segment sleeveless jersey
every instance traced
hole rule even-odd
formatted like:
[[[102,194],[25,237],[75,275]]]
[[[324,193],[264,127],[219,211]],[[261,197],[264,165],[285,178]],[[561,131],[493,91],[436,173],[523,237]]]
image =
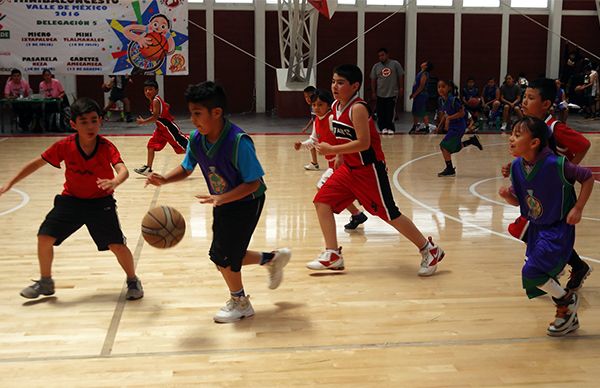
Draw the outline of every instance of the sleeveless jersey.
[[[551,225],[564,219],[577,200],[573,184],[567,181],[564,175],[564,169],[565,157],[552,154],[537,163],[528,174],[525,170],[522,157],[515,159],[511,166],[511,179],[514,190],[519,202],[521,215],[525,217],[532,223],[538,225]]]
[[[422,75],[426,76],[425,86],[423,90],[419,93],[419,95],[428,96],[428,92],[427,88],[429,80],[429,73],[425,71],[422,71],[418,72],[415,78],[415,81],[412,87],[412,93],[415,93],[419,86]]]
[[[442,99],[443,105],[442,103],[441,110],[449,116],[454,114],[460,111],[462,107],[460,100],[456,97],[452,95],[448,95],[448,99],[444,100]],[[463,117],[456,119],[450,120],[448,127],[448,131],[459,132],[464,132],[466,128],[466,113]]]
[[[156,95],[153,101],[150,105],[150,111],[153,115],[154,114],[153,107],[154,100],[158,100],[160,104],[160,108],[159,117],[157,118],[165,119],[170,121],[174,121],[174,117],[170,114],[170,108],[169,104],[164,101],[160,96]]]
[[[334,101],[332,108],[332,113],[333,117],[332,124],[333,133],[339,144],[343,144],[357,139],[356,132],[352,122],[351,111],[354,104],[363,104],[369,111],[369,117],[368,121],[370,137],[370,143],[369,148],[363,151],[349,154],[344,154],[344,163],[351,167],[358,167],[372,164],[378,161],[385,161],[385,157],[382,151],[380,137],[378,133],[366,102],[356,95],[349,101],[345,107],[340,107],[338,100]]]
[[[313,124],[315,131],[316,136],[319,143],[324,142],[333,145],[339,144],[335,136],[332,131],[332,112],[330,110],[323,118],[315,117]],[[335,159],[335,155],[325,155],[326,160],[330,161]]]
[[[208,187],[211,194],[216,195],[223,194],[232,190],[244,182],[243,181],[238,168],[237,148],[242,137],[247,137],[251,139],[242,129],[227,121],[225,126],[217,142],[209,148],[205,136],[201,134],[196,130],[192,132],[189,142],[189,149],[200,167]],[[257,198],[263,195],[266,190],[266,186],[261,177],[261,185],[255,192],[238,201],[242,201]]]
[[[484,88],[483,93],[483,97],[485,102],[488,102],[496,99],[497,87],[495,85],[491,87],[487,84]]]

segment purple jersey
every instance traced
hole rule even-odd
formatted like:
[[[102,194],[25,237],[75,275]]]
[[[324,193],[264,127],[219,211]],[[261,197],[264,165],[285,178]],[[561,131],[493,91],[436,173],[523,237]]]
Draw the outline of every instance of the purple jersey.
[[[442,104],[441,109],[445,114],[449,116],[458,113],[462,108],[462,104],[458,98],[450,94],[447,100],[441,100]],[[462,137],[466,129],[466,114],[459,118],[450,120],[448,126],[448,133],[452,132],[454,136],[458,136]]]
[[[515,159],[511,166],[511,179],[515,194],[519,200],[521,215],[527,218],[532,224],[543,225],[551,225],[563,220],[576,202],[576,197],[573,184],[567,181],[564,175],[565,157],[551,154],[545,158],[538,161],[530,172],[526,172],[522,158]]]

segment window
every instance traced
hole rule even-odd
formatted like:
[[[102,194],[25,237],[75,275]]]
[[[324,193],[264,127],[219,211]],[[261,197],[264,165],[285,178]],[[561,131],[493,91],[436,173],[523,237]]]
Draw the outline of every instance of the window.
[[[400,6],[404,5],[404,0],[367,0],[367,5],[381,5]]]
[[[498,0],[463,0],[463,6],[466,7],[499,7],[500,5],[500,1]]]
[[[338,4],[355,5],[355,0],[338,0]]]
[[[416,0],[417,6],[452,6],[453,4],[453,0]]]
[[[254,0],[215,0],[215,3],[230,3],[247,4],[253,4],[254,2]]]
[[[203,0],[188,0],[188,3],[202,3],[205,1]]]
[[[548,0],[511,0],[511,5],[512,7],[533,8],[548,8]]]

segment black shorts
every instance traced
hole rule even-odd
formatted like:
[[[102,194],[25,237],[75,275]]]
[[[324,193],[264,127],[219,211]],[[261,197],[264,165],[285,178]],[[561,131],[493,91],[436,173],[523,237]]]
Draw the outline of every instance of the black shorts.
[[[109,99],[110,100],[113,102],[122,101],[125,97],[126,99],[125,91],[124,89],[112,88],[110,92]]]
[[[116,210],[116,200],[111,196],[94,199],[83,199],[67,196],[57,195],[54,200],[54,207],[47,215],[39,229],[38,235],[47,235],[56,238],[54,245],[57,246],[85,224],[99,251],[109,250],[109,244],[126,244],[126,239],[122,232]]]
[[[242,262],[255,229],[261,214],[265,200],[265,195],[249,201],[238,201],[214,207],[213,212],[213,240],[209,252],[210,259],[219,267],[230,267],[231,271],[238,272],[241,270]]]

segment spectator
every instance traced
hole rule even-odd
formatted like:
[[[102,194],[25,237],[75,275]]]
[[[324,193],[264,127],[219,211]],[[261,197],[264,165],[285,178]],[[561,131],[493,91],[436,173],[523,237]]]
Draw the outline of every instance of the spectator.
[[[389,134],[393,135],[395,131],[394,119],[397,99],[399,95],[403,95],[404,70],[399,62],[390,58],[386,48],[380,48],[378,51],[378,57],[379,61],[372,67],[370,78],[371,78],[371,89],[372,99],[376,99],[377,124],[379,129],[382,134]]]

